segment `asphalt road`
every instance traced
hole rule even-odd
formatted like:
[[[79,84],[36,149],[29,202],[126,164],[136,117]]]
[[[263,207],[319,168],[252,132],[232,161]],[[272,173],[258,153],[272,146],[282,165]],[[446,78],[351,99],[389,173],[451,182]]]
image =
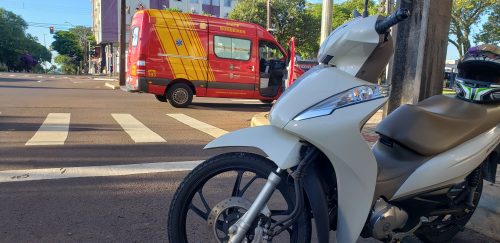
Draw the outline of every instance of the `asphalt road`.
[[[129,93],[104,87],[104,82],[81,77],[0,73],[0,171],[18,171],[22,174],[45,168],[60,169],[74,167],[125,165],[134,164],[202,160],[227,150],[203,151],[203,146],[219,132],[231,131],[248,126],[250,118],[256,113],[269,110],[269,106],[253,101],[200,98],[190,108],[176,109],[165,103],[157,102],[152,95]],[[164,172],[121,176],[86,177],[67,179],[57,179],[17,181],[14,177],[10,182],[0,182],[0,242],[166,242],[166,228],[167,210],[175,190],[187,172]],[[457,237],[454,242],[490,242],[494,241],[467,229]],[[66,125],[68,129],[64,141],[56,145],[31,145],[59,139],[60,135],[49,137],[42,132],[52,131],[63,132]],[[225,180],[221,180],[209,190],[224,193]],[[145,138],[134,137],[134,130],[156,133]],[[128,119],[116,118],[113,114],[118,114]],[[62,118],[54,120],[59,114],[64,114]],[[376,242],[373,240],[360,240],[360,242]],[[199,123],[212,125],[197,127]],[[173,117],[190,118],[178,120]],[[158,142],[143,142],[149,140]]]

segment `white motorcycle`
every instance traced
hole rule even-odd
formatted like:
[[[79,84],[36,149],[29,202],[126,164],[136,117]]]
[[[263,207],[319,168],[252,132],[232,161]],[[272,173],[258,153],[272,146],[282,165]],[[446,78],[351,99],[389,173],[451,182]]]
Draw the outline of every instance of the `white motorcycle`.
[[[377,85],[377,80],[393,53],[393,43],[388,28],[409,17],[409,11],[400,9],[389,17],[373,16],[359,16],[336,29],[321,46],[319,54],[320,65],[310,70],[296,81],[280,98],[269,113],[270,125],[243,129],[222,136],[209,143],[205,148],[244,147],[258,149],[247,152],[224,153],[209,159],[190,172],[177,190],[170,207],[168,223],[169,242],[312,242],[329,242],[330,231],[336,231],[337,242],[355,242],[359,236],[371,237],[388,242],[395,242],[413,234],[425,242],[442,242],[450,239],[463,228],[473,213],[480,198],[483,179],[494,182],[500,151],[500,106],[474,103],[445,96],[434,96],[414,105],[403,105],[382,121],[377,128],[380,138],[371,149],[359,131],[367,120],[388,101],[389,87]],[[311,240],[313,219],[317,235]]]

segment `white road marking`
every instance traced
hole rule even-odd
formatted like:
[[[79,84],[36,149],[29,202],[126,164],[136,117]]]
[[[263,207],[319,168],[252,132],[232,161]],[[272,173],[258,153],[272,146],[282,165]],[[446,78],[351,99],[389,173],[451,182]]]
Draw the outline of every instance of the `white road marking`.
[[[129,114],[111,114],[113,117],[128,134],[131,138],[133,140],[137,143],[143,143],[162,142],[166,142],[166,140],[148,128],[142,123]]]
[[[259,103],[263,103],[258,100],[246,99],[231,99],[231,101],[238,102],[244,102]]]
[[[37,76],[37,78],[42,78],[44,76]]]
[[[205,133],[209,135],[215,137],[219,137],[229,132],[226,131],[195,119],[184,114],[166,114],[169,116],[189,126]]]
[[[184,161],[182,162],[170,162],[148,163],[137,164],[115,165],[100,166],[78,167],[47,168],[41,169],[17,170],[10,170],[0,171],[0,183],[42,180],[89,177],[118,176],[152,173],[168,172],[187,171],[191,170],[203,161]]]
[[[38,80],[40,81],[36,81],[39,83],[44,82],[44,80]]]
[[[15,77],[17,75],[12,74],[10,75],[8,76],[10,77]]]
[[[67,139],[70,121],[70,113],[49,113],[46,118],[43,124],[35,134],[25,145],[29,146],[34,145],[64,145],[66,139]]]
[[[51,79],[55,79],[55,77],[54,76],[50,76]]]

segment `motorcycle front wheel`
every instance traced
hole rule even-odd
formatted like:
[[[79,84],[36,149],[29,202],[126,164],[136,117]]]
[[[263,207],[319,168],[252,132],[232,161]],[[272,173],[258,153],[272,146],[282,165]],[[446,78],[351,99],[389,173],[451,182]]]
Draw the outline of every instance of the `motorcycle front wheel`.
[[[188,174],[177,190],[170,205],[167,230],[169,241],[178,243],[191,242],[225,242],[229,241],[228,229],[233,224],[248,210],[265,183],[269,174],[277,168],[271,161],[259,155],[248,153],[226,153],[214,157],[205,161]],[[269,217],[261,214],[256,221],[275,223],[284,218],[292,212],[295,202],[295,195],[293,181],[289,176],[283,175],[281,180],[271,198],[266,205],[265,211],[272,213]],[[297,221],[289,228],[273,238],[273,242],[292,242],[297,243],[310,242],[311,232],[311,223],[309,210],[303,210]],[[254,235],[258,232],[263,232],[256,229],[258,222],[254,222],[246,235],[247,243],[263,235]]]

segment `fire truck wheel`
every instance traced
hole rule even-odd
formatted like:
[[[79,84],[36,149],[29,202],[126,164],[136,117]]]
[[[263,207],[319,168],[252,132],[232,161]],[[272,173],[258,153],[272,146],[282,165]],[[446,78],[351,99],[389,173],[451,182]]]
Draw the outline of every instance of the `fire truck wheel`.
[[[186,107],[191,104],[193,97],[193,93],[191,89],[187,84],[183,83],[176,83],[171,86],[167,92],[167,97],[171,105],[177,108],[181,108]]]
[[[163,102],[167,102],[167,98],[166,95],[155,95],[155,97],[158,101]]]
[[[261,99],[260,101],[265,104],[272,104],[274,100],[265,100]]]

